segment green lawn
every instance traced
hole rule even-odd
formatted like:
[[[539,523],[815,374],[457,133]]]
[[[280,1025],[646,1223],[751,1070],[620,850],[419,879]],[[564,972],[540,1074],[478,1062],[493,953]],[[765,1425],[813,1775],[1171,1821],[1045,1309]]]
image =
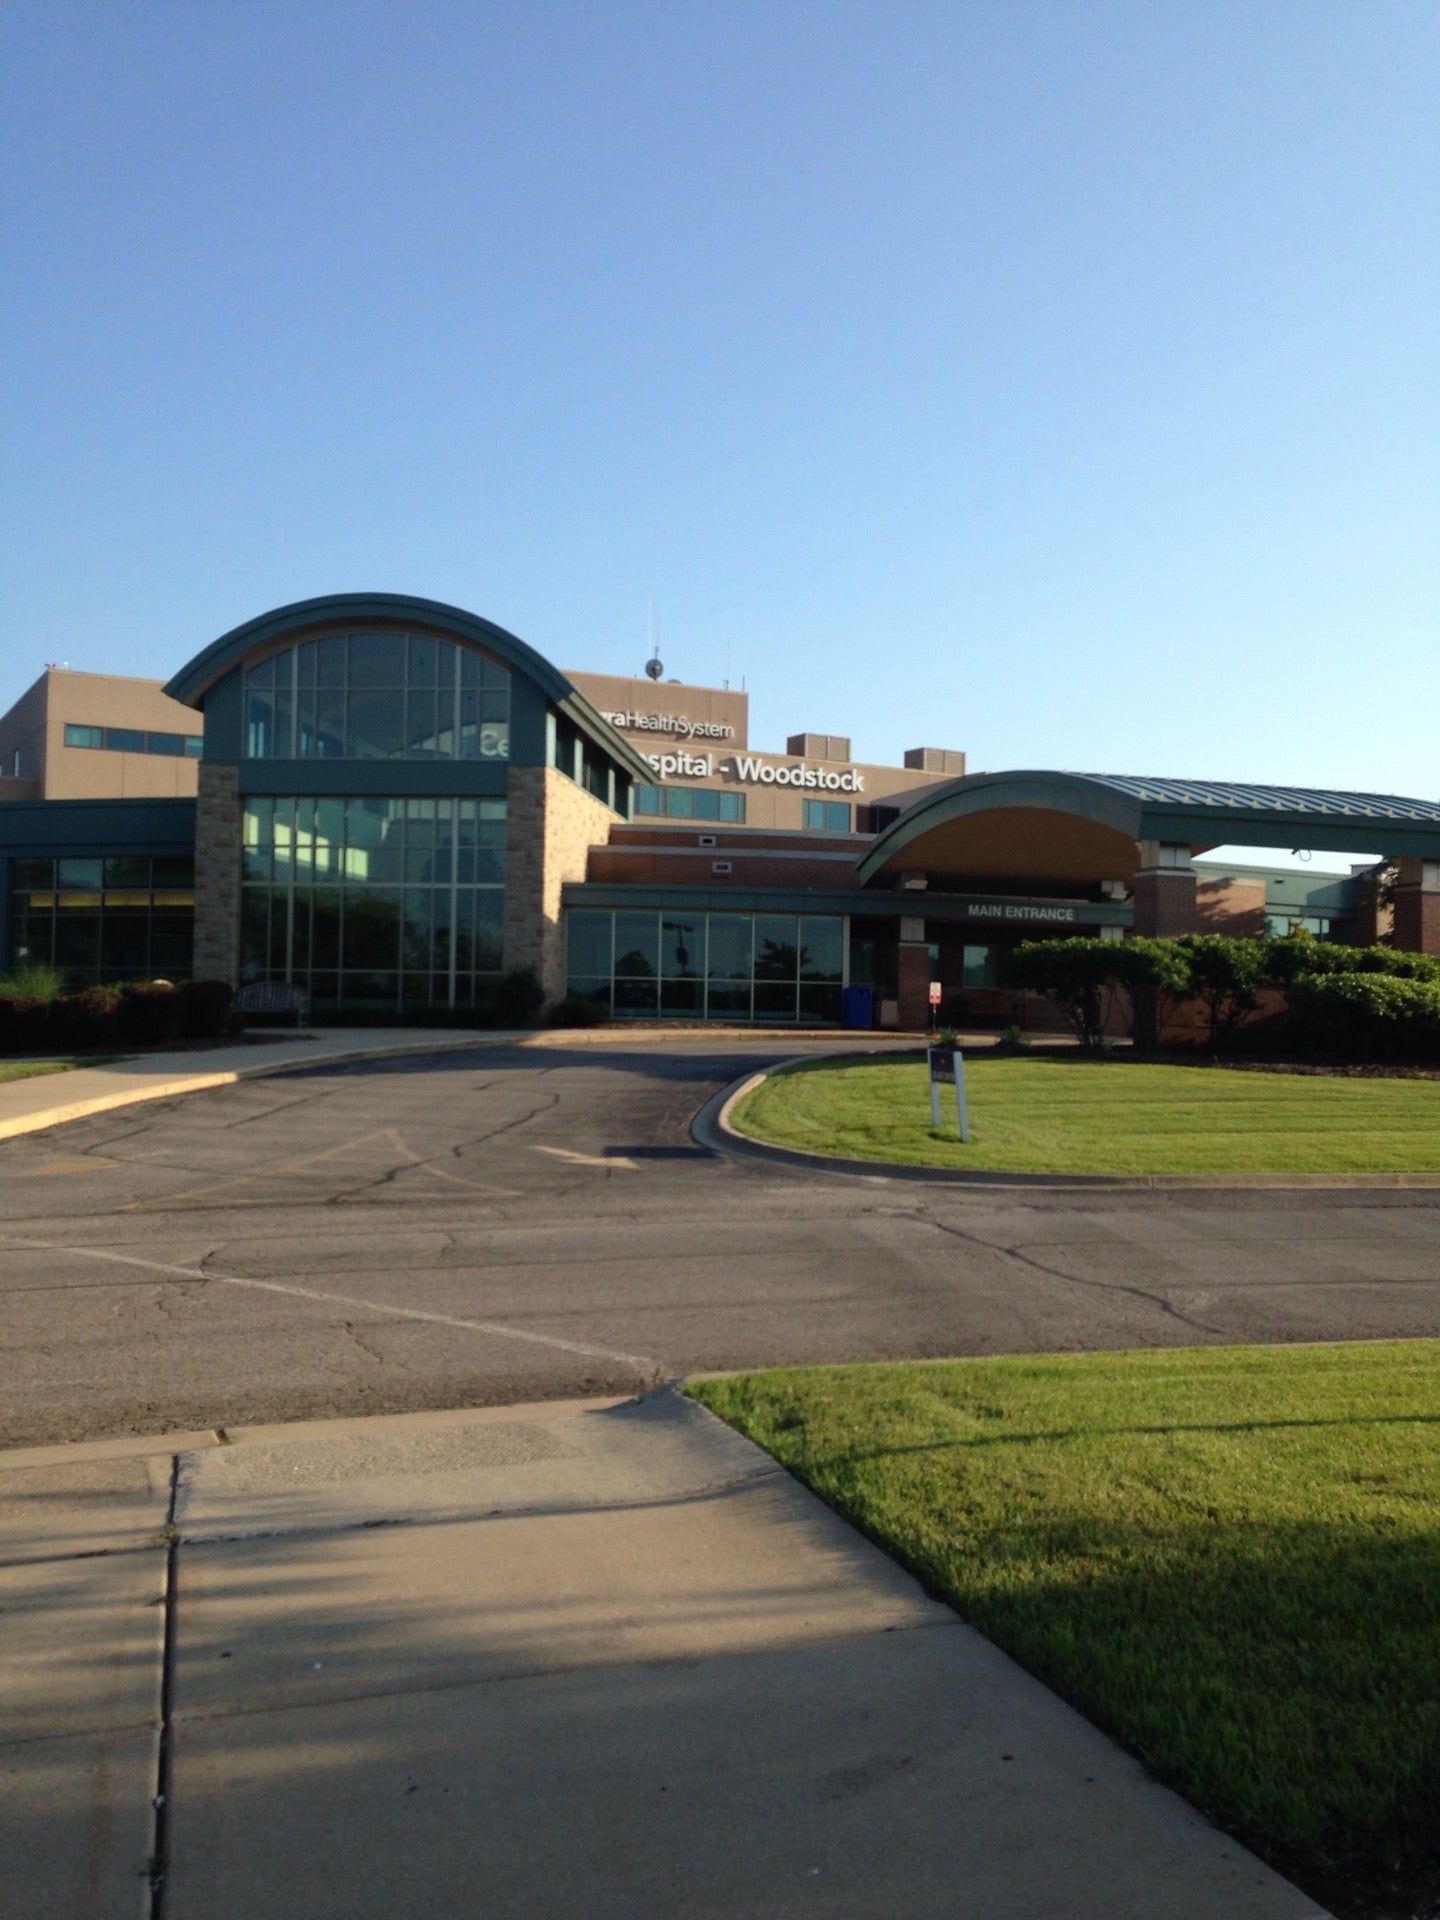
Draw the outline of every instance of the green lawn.
[[[1440,1080],[1354,1079],[1088,1060],[1081,1057],[989,1057],[982,1051],[965,1060],[971,1137],[963,1147],[957,1137],[953,1089],[942,1088],[943,1131],[932,1130],[926,1067],[917,1059],[810,1063],[774,1076],[744,1098],[731,1118],[739,1131],[766,1142],[848,1157],[1014,1172],[1117,1174],[1411,1172],[1440,1173]]]
[[[43,1061],[36,1060],[0,1061],[0,1084],[35,1077],[62,1073],[86,1067],[110,1064],[123,1056],[96,1056],[85,1058]]]
[[[1423,1876],[1440,1830],[1440,1341],[1415,1341],[1283,1349],[1218,1349],[807,1369],[691,1383],[695,1396],[762,1445],[1009,1652],[1227,1826],[1297,1871],[1335,1869],[1353,1880],[1398,1859]]]

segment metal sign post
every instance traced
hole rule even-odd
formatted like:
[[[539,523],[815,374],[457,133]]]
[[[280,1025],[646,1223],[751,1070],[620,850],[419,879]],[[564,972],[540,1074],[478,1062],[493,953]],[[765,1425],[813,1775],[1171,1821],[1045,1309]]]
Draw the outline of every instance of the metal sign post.
[[[933,1022],[938,1013],[942,999],[942,986],[941,982],[933,980],[929,982],[929,1005]]]
[[[957,1047],[930,1047],[927,1052],[933,1125],[938,1132],[942,1124],[939,1088],[943,1084],[953,1084],[956,1090],[957,1118],[961,1143],[969,1143],[968,1108],[965,1090],[963,1056]]]

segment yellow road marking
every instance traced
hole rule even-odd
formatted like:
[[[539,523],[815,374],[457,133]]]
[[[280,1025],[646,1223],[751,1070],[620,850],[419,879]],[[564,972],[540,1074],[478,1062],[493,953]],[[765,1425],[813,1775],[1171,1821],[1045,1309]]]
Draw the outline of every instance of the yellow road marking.
[[[536,1145],[532,1149],[553,1156],[572,1164],[604,1168],[619,1168],[634,1171],[639,1171],[636,1162],[623,1156],[594,1156],[554,1146]]]
[[[474,1182],[425,1161],[405,1143],[394,1127],[388,1127],[367,1133],[341,1145],[296,1158],[210,1185],[126,1203],[116,1211],[164,1210],[183,1201],[224,1199],[225,1204],[238,1207],[276,1204],[277,1196],[247,1197],[242,1190],[258,1183],[323,1176],[329,1163],[384,1142],[399,1156],[401,1168],[438,1177],[490,1197],[518,1197],[516,1190]]]
[[[41,1175],[57,1175],[74,1174],[110,1168],[120,1164],[118,1161],[99,1157],[89,1159],[66,1161],[62,1160],[45,1164],[36,1171]]]

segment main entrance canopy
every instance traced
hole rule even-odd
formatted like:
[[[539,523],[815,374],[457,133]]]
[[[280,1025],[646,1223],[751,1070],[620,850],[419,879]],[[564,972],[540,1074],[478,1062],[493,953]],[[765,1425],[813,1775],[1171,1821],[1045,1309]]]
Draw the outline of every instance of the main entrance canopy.
[[[1012,890],[1098,895],[1126,889],[1134,896],[1136,933],[1171,935],[1194,930],[1196,895],[1192,856],[1224,844],[1283,846],[1382,857],[1397,864],[1393,940],[1401,947],[1440,952],[1440,803],[1387,795],[1162,778],[1019,771],[961,778],[930,791],[879,835],[858,864],[865,886],[929,888],[1002,881]]]
[[[965,777],[933,790],[880,834],[860,863],[860,878],[869,885],[910,870],[965,877],[1015,876],[1028,884],[1046,880],[1076,883],[1129,879],[1144,862],[1139,849],[1146,842],[1186,848],[1192,856],[1221,844],[1292,845],[1318,850],[1440,861],[1440,803],[1382,795],[1202,781],[1030,771]]]

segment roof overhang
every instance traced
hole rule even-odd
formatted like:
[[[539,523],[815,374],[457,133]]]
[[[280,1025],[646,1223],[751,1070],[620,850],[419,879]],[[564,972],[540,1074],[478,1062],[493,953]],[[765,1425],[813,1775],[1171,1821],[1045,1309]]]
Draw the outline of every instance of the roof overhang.
[[[859,877],[867,885],[909,870],[1025,878],[1033,874],[1054,881],[1098,880],[1128,878],[1136,868],[1140,841],[1185,845],[1195,854],[1223,843],[1440,858],[1440,804],[1376,795],[1024,770],[961,778],[932,789],[879,835],[859,861]]]

